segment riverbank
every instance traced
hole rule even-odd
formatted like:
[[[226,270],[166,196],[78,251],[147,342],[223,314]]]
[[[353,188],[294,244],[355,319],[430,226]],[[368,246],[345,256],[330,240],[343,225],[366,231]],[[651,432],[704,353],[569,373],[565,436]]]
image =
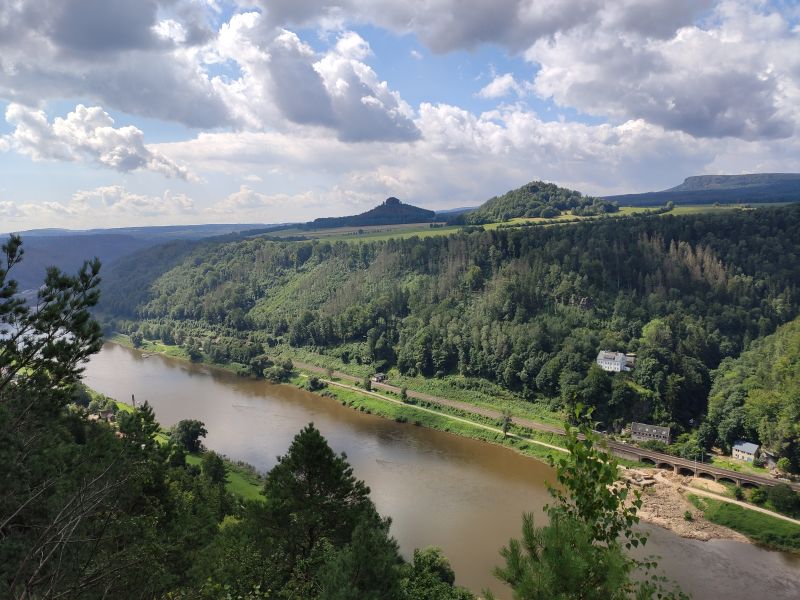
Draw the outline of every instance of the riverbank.
[[[373,384],[376,388],[371,391],[355,385],[360,378],[296,361],[294,373],[288,383],[312,393],[328,402],[332,400],[359,412],[380,416],[408,427],[425,427],[488,443],[507,447],[521,454],[546,462],[564,450],[559,444],[561,438],[556,427],[549,431],[531,430],[514,423],[503,434],[501,422],[489,415],[496,412],[459,401],[437,398],[433,401],[425,400],[426,394],[408,390],[406,399],[402,397],[399,389],[381,384]],[[704,518],[701,510],[693,506],[681,495],[660,487],[646,492],[643,498],[645,505],[640,515],[642,520],[667,529],[683,537],[700,540],[721,539],[746,540],[743,535]],[[627,467],[639,467],[642,473],[650,472],[642,464],[631,461],[619,461]],[[113,341],[127,347],[133,348],[126,336],[117,336]],[[314,376],[325,386],[320,389],[310,389],[309,382]],[[138,348],[142,352],[158,352],[156,344]],[[239,370],[223,365],[209,365],[239,374]],[[714,496],[719,502],[733,502],[721,496]],[[686,511],[691,512],[691,521],[685,518]],[[173,355],[173,358],[189,359]]]
[[[772,549],[800,554],[800,521],[723,496],[726,488],[721,484],[649,468],[624,469],[623,477],[641,489],[642,506],[638,513],[642,521],[659,526],[685,538],[706,541],[719,539],[753,543]],[[712,491],[708,486],[717,486]]]

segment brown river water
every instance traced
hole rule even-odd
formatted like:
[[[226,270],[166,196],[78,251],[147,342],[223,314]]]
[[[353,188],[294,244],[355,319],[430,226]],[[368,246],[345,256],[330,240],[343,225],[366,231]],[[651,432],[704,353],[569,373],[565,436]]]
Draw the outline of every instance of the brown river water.
[[[433,545],[442,547],[455,569],[458,583],[478,592],[487,586],[501,598],[510,598],[509,592],[492,577],[491,572],[500,559],[498,551],[513,536],[520,536],[522,512],[533,512],[538,518],[548,498],[545,481],[554,479],[549,466],[506,449],[442,432],[395,422],[342,407],[339,403],[292,387],[241,378],[227,372],[156,355],[149,355],[109,343],[88,364],[84,379],[91,388],[122,401],[149,401],[162,425],[169,426],[186,417],[202,420],[209,431],[205,445],[234,459],[243,460],[263,471],[270,469],[300,429],[313,421],[336,452],[345,452],[357,476],[367,482],[380,513],[393,518],[392,531],[406,557],[417,547]],[[645,526],[651,535],[644,554],[660,556],[660,566],[696,599],[750,600],[754,598],[800,600],[800,557],[731,541],[700,542],[681,538],[656,526]]]

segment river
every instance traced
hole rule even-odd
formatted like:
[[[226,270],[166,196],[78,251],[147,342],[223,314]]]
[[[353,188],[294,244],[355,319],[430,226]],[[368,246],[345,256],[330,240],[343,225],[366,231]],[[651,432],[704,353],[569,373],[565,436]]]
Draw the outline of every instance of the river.
[[[122,401],[149,401],[162,425],[169,426],[186,417],[202,420],[208,429],[205,445],[234,459],[244,460],[263,471],[270,469],[300,429],[313,421],[336,452],[345,452],[357,476],[367,482],[380,513],[393,517],[392,532],[407,557],[415,547],[441,546],[455,569],[458,583],[478,592],[487,586],[504,599],[509,595],[490,574],[499,561],[498,549],[512,536],[519,536],[523,511],[533,512],[538,518],[548,497],[544,481],[553,479],[553,473],[546,465],[508,450],[446,433],[387,420],[346,408],[334,401],[291,387],[241,378],[227,372],[156,355],[149,355],[109,343],[88,364],[84,379],[91,388]],[[800,596],[800,558],[733,541],[702,542],[680,538],[661,528],[646,526],[651,536],[646,553],[661,556],[660,565],[696,599],[750,600],[754,597],[797,600]]]

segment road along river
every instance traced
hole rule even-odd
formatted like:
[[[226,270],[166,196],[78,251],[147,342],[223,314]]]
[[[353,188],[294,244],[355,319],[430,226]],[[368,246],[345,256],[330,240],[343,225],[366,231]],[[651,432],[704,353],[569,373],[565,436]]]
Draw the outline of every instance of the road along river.
[[[358,477],[367,482],[380,513],[393,517],[392,531],[407,557],[415,547],[441,546],[456,570],[457,582],[477,592],[488,586],[502,598],[510,597],[490,574],[499,561],[498,549],[520,533],[522,512],[533,512],[538,519],[548,498],[544,481],[553,479],[553,473],[546,465],[503,448],[433,430],[395,422],[345,408],[334,401],[292,387],[241,378],[227,372],[158,355],[149,355],[108,343],[88,364],[84,380],[91,388],[122,401],[149,401],[163,427],[188,417],[203,420],[209,432],[205,445],[234,459],[245,460],[264,472],[272,467],[298,431],[312,420],[336,452],[345,452]],[[754,597],[794,600],[800,597],[800,557],[764,550],[753,545],[729,541],[702,542],[680,538],[661,528],[646,526],[651,535],[646,554],[661,555],[660,565],[696,599],[750,600]]]

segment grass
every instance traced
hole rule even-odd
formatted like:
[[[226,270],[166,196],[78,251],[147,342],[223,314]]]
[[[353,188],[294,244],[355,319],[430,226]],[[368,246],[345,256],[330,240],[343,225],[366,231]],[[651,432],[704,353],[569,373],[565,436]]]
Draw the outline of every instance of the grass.
[[[458,375],[449,375],[440,379],[432,378],[402,376],[397,369],[391,369],[388,373],[388,383],[397,387],[404,386],[413,391],[443,398],[465,402],[480,407],[498,410],[508,409],[517,417],[527,418],[552,425],[563,425],[564,417],[561,413],[551,410],[542,402],[531,402],[486,380],[465,377]],[[360,378],[371,375],[375,370],[371,365],[345,364],[338,357],[320,354],[304,349],[282,345],[270,350],[281,358],[288,358],[325,368],[330,367]]]
[[[769,471],[767,468],[754,466],[753,464],[731,458],[733,457],[712,456],[711,463],[714,466],[738,472],[759,475],[768,475]]]
[[[357,391],[329,385],[325,390],[318,392],[338,401],[344,406],[369,414],[373,414],[390,419],[410,427],[422,426],[512,448],[523,454],[542,460],[546,460],[559,452],[526,440],[512,436],[504,437],[501,433],[488,430],[479,425],[498,428],[497,422],[469,413],[447,408],[440,409],[436,406],[424,402],[397,404]],[[559,445],[559,436],[540,432],[533,432],[513,427],[509,433],[554,445]],[[301,387],[305,387],[305,377],[297,376],[290,382]],[[391,398],[391,394],[382,391],[379,393]],[[473,423],[468,423],[457,419],[466,419]]]
[[[156,353],[175,358],[189,360],[189,356],[186,350],[182,346],[165,344],[160,341],[147,340],[143,340],[141,344],[138,348],[134,346],[129,336],[124,334],[116,333],[106,339],[112,342],[131,348],[135,348],[143,352],[149,352]]]
[[[687,494],[689,501],[704,514],[705,518],[712,522],[732,529],[765,546],[783,551],[800,552],[800,526],[762,513],[750,510],[734,504],[708,498],[702,498],[692,494]]]
[[[261,493],[263,486],[263,480],[251,467],[238,464],[224,458],[227,469],[227,475],[226,490],[236,496],[246,500],[263,500],[263,496]],[[198,454],[186,455],[186,463],[193,465],[200,466],[202,462],[202,455]]]
[[[416,236],[422,238],[454,234],[461,230],[462,226],[438,223],[439,227],[431,227],[428,223],[351,227],[343,227],[313,230],[291,228],[268,234],[272,237],[285,238],[302,236],[308,239],[322,239],[331,241],[360,242],[382,241],[390,239],[402,239]],[[566,213],[553,218],[525,217],[514,218],[504,222],[496,222],[483,225],[486,230],[502,228],[537,225],[547,226],[564,223],[575,223],[603,218],[619,218],[643,213],[658,208],[650,206],[621,206],[618,212],[599,216],[578,216]],[[717,206],[709,205],[687,205],[677,206],[667,214],[680,215],[697,214],[707,212],[717,212],[734,209],[743,209],[744,205],[729,205]]]

